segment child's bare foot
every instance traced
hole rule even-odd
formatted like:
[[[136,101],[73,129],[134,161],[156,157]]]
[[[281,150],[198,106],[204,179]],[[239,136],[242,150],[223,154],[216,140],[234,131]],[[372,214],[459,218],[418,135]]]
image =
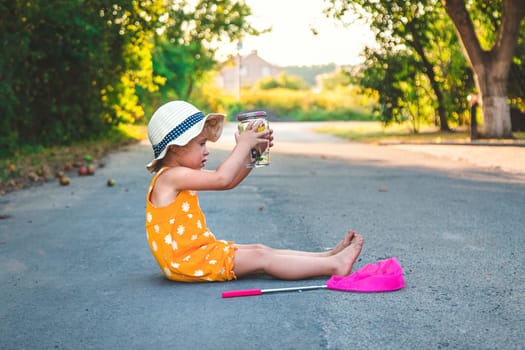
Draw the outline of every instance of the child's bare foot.
[[[344,238],[331,250],[330,250],[328,255],[336,255],[350,245],[353,238],[356,233],[354,230],[349,230],[346,234]]]
[[[336,274],[342,276],[349,275],[352,271],[353,265],[357,259],[362,249],[364,241],[363,236],[359,235],[361,234],[354,233],[353,237],[349,245],[340,252],[336,257],[340,259],[340,266],[337,270]]]

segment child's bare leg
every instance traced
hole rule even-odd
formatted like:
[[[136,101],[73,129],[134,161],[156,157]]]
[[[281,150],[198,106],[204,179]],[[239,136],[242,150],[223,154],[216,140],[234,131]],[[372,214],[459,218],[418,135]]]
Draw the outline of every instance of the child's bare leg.
[[[362,236],[355,234],[350,244],[337,254],[328,256],[308,255],[283,254],[277,250],[261,245],[238,245],[235,255],[234,273],[239,277],[250,274],[259,273],[263,272],[281,279],[302,279],[335,274],[344,275],[349,274],[355,261],[360,254],[363,242]]]
[[[344,238],[332,249],[328,251],[318,252],[312,252],[295,250],[283,249],[277,249],[271,248],[277,254],[286,255],[309,256],[315,256],[319,257],[335,255],[341,251],[345,248],[350,245],[351,241],[356,233],[355,231],[351,230],[346,233]],[[260,249],[262,245],[255,244],[253,245],[237,245],[240,246],[244,246],[246,249],[251,247],[253,249]]]

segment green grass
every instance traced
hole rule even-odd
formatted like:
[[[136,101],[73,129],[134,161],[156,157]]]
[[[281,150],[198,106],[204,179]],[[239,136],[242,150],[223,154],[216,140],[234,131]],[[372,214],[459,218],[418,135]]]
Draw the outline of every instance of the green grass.
[[[413,133],[407,126],[401,125],[393,125],[386,128],[381,122],[362,122],[358,123],[337,123],[319,128],[315,131],[322,133],[329,133],[345,139],[367,143],[432,143],[436,144],[443,143],[467,143],[471,142],[470,133],[463,128],[458,128],[451,132],[441,132],[438,128],[430,126],[424,127],[417,133]],[[525,141],[525,132],[513,132],[514,140],[502,140],[480,139],[481,142],[494,143],[512,143],[516,141]]]
[[[370,114],[362,112],[355,110],[346,110],[344,111],[319,111],[303,112],[299,111],[295,113],[295,119],[298,121],[370,121],[374,119]]]

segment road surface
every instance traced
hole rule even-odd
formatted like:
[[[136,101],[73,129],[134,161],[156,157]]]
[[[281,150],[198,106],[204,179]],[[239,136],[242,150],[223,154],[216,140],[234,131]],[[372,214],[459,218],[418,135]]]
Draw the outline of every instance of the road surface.
[[[524,229],[525,225],[525,174],[518,166],[523,164],[522,147],[514,151],[515,162],[502,164],[499,159],[481,165],[474,160],[396,146],[374,146],[351,143],[310,132],[308,127],[274,122],[276,140],[269,167],[257,169],[236,189],[226,192],[201,192],[200,199],[210,228],[220,238],[244,243],[259,242],[276,247],[315,250],[327,249],[340,240],[350,227],[364,235],[365,245],[355,268],[389,257],[397,257],[404,270],[406,287],[398,292],[373,294],[319,290],[221,300],[222,291],[235,289],[272,288],[323,284],[327,278],[291,282],[256,276],[226,283],[185,284],[164,280],[147,247],[144,225],[145,194],[151,177],[144,168],[153,153],[146,144],[136,144],[109,155],[94,177],[72,177],[71,185],[63,188],[54,182],[0,196],[0,288],[0,349],[383,349],[523,349],[525,329]],[[222,141],[212,146],[211,166],[217,165],[231,145],[233,125],[227,125]],[[106,187],[107,178],[115,178],[116,186]]]

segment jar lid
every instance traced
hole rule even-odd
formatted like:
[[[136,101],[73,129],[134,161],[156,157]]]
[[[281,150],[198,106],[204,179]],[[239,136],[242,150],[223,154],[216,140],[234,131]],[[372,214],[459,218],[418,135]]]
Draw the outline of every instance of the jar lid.
[[[263,118],[267,118],[267,115],[266,111],[253,111],[251,112],[245,112],[237,114],[237,119],[238,121],[242,121],[250,119]]]

